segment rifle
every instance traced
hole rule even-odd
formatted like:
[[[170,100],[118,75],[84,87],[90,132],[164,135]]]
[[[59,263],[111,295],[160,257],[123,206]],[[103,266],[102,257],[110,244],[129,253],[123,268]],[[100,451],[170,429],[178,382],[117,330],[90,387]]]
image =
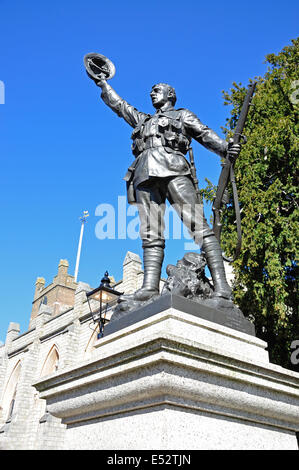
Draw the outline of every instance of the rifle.
[[[191,176],[195,189],[197,197],[199,203],[202,203],[202,197],[198,186],[198,182],[194,160],[194,156],[192,147],[189,147],[188,151],[189,151],[190,166]]]
[[[220,219],[222,205],[227,203],[227,186],[230,179],[232,185],[234,205],[236,215],[237,233],[238,237],[234,260],[238,257],[241,249],[242,240],[241,223],[240,210],[236,185],[234,171],[234,167],[236,158],[231,155],[228,149],[225,161],[222,165],[222,170],[219,179],[216,194],[212,208],[214,218],[213,223],[213,230],[216,237],[220,243],[222,225]],[[243,143],[246,143],[246,138],[242,133],[248,113],[251,102],[256,86],[256,81],[248,86],[248,90],[243,103],[240,114],[234,133],[232,140],[232,144],[239,144],[243,138]],[[232,261],[232,258],[227,260]]]

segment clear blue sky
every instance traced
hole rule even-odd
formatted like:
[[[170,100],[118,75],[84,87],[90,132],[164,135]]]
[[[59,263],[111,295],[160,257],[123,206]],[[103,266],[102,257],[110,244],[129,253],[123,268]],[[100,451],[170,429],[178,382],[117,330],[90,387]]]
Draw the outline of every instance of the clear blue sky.
[[[224,106],[221,91],[229,89],[233,81],[247,84],[249,79],[265,73],[264,57],[269,53],[277,53],[298,35],[298,1],[234,1],[170,0],[142,2],[136,0],[86,1],[44,1],[0,0],[0,79],[5,85],[5,104],[0,104],[0,147],[1,169],[0,199],[1,211],[0,250],[0,341],[4,341],[9,321],[19,322],[23,333],[28,327],[36,277],[43,276],[48,284],[56,273],[59,260],[67,258],[70,264],[70,274],[74,273],[80,226],[79,218],[84,209],[91,213],[85,228],[79,275],[79,279],[96,287],[106,269],[118,280],[122,277],[122,262],[128,250],[141,254],[141,240],[99,240],[94,233],[99,218],[94,213],[100,203],[116,205],[118,196],[125,196],[125,185],[122,179],[132,159],[130,151],[130,128],[100,101],[98,89],[87,76],[83,64],[83,56],[89,52],[99,52],[111,58],[116,67],[116,74],[110,84],[128,101],[142,111],[152,112],[149,90],[155,82],[167,82],[174,86],[178,97],[177,106],[191,109],[204,122],[221,135],[221,128],[229,114],[229,108]],[[220,171],[219,158],[195,144],[194,151],[201,186],[206,176],[216,184]],[[174,263],[184,254],[183,241],[168,241],[164,265]]]

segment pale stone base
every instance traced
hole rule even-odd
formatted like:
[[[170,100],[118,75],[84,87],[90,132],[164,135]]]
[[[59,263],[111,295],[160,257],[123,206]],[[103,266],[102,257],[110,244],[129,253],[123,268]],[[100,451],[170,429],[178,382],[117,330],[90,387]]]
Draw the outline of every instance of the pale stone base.
[[[35,384],[42,398],[46,398],[48,411],[67,425],[64,449],[153,449],[298,449],[295,433],[299,427],[299,374],[287,370],[269,363],[265,342],[251,336],[171,308],[98,340],[92,357],[73,368],[54,374]]]
[[[162,405],[161,406],[115,416],[104,419],[87,422],[69,427],[66,436],[65,449],[144,450],[154,450],[158,449],[169,450],[246,450],[251,449],[267,450],[272,449],[289,450],[298,448],[293,433],[274,428],[223,416],[205,413],[186,408],[177,408],[172,406]]]

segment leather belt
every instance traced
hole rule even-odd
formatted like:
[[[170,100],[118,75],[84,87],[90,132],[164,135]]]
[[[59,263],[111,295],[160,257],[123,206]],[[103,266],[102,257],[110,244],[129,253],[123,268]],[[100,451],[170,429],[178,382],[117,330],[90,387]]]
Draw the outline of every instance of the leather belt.
[[[152,136],[154,137],[149,137],[145,140],[144,144],[144,148],[146,149],[158,147],[163,147],[161,140],[161,138],[156,136]]]
[[[152,148],[156,148],[160,147],[165,148],[166,146],[169,150],[173,151],[180,152],[179,149],[174,149],[168,146],[164,145],[162,145],[161,140],[161,138],[155,136],[153,137],[148,137],[144,143],[144,150]]]

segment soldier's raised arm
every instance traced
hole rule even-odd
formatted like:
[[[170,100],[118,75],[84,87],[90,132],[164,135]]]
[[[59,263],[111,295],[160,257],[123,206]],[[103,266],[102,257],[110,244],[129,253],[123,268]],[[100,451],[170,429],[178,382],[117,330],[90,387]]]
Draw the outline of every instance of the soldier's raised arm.
[[[95,83],[102,89],[101,97],[105,103],[107,105],[120,117],[122,117],[128,124],[134,128],[138,123],[142,119],[147,115],[144,113],[139,111],[119,96],[113,88],[108,84],[106,80],[102,79]]]

